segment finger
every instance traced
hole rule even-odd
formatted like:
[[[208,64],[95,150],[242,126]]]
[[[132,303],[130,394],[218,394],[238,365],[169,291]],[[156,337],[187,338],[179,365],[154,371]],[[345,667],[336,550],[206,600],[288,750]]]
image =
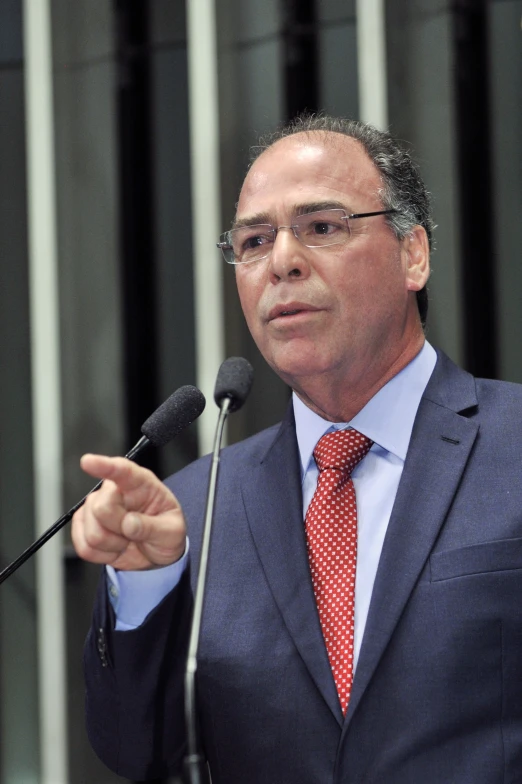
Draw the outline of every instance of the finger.
[[[71,532],[72,541],[78,556],[84,560],[98,564],[110,564],[117,560],[121,554],[120,552],[107,552],[101,549],[92,546],[86,541],[83,520],[82,510],[78,510],[73,517],[72,521]]]
[[[124,552],[114,561],[111,564],[115,569],[125,571],[139,571],[148,570],[157,566],[157,564],[152,563],[140,550],[137,544],[130,542]]]
[[[87,531],[92,530],[98,525],[116,534],[121,535],[121,522],[128,510],[124,502],[124,499],[117,486],[110,480],[104,480],[102,487],[96,492],[88,496],[85,501],[84,508],[84,525]]]
[[[125,458],[119,457],[111,457],[100,455],[86,454],[81,457],[80,463],[82,470],[94,477],[102,479],[111,479],[118,487],[122,493],[132,492],[144,485],[159,482],[159,481],[152,472]]]
[[[96,478],[105,479],[107,474],[111,469],[111,462],[114,458],[108,456],[96,454],[86,453],[80,459],[80,466],[85,472]]]
[[[179,508],[160,515],[148,515],[141,513],[132,512],[126,515],[122,522],[122,531],[127,538],[135,543],[148,560],[155,565],[162,566],[173,563],[181,558],[185,550],[186,542],[186,530],[184,516]]]
[[[123,497],[123,504],[129,511],[133,510],[151,514],[158,514],[173,509],[179,508],[178,502],[165,485],[149,470],[137,465],[125,458],[113,458],[97,455],[85,455],[82,459],[82,467],[97,476],[105,478],[104,485],[110,481],[115,483]]]
[[[86,515],[84,519],[83,532],[83,536],[86,543],[90,548],[109,553],[121,554],[128,545],[128,540],[119,531],[121,528],[121,519],[118,525],[118,528],[115,533],[110,526],[104,525],[93,515]]]

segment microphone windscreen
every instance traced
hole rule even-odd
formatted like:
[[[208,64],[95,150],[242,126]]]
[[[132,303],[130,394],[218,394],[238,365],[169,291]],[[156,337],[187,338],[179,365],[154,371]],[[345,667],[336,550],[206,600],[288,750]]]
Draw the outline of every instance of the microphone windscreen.
[[[142,425],[141,431],[155,447],[164,446],[189,425],[203,412],[206,402],[202,392],[194,386],[187,385],[179,388],[165,401],[157,409]]]
[[[227,397],[231,399],[231,404],[229,408],[229,412],[237,411],[243,405],[250,391],[253,380],[253,369],[250,363],[245,359],[241,357],[230,357],[223,362],[219,369],[214,392],[214,398],[217,405],[221,406],[222,401]]]

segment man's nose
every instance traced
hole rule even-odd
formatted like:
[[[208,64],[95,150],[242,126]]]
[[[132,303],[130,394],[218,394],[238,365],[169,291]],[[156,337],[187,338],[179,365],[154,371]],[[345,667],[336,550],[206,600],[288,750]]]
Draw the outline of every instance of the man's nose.
[[[270,268],[270,274],[279,280],[291,277],[301,278],[309,274],[310,268],[307,256],[307,249],[297,238],[292,227],[288,226],[281,226],[278,229],[269,260]]]

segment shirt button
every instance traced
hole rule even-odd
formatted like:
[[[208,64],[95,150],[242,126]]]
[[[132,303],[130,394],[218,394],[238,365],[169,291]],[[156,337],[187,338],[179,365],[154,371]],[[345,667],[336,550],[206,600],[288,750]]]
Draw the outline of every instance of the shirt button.
[[[114,598],[118,598],[119,594],[118,588],[113,584],[111,584],[109,590],[110,595]]]

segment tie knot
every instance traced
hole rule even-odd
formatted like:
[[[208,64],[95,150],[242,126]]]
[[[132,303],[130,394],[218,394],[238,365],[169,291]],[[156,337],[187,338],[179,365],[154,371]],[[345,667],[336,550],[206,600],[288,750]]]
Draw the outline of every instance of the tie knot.
[[[373,443],[370,439],[353,429],[331,431],[325,435],[318,441],[313,454],[320,471],[329,468],[339,469],[350,474],[358,463],[363,459],[370,449]]]

